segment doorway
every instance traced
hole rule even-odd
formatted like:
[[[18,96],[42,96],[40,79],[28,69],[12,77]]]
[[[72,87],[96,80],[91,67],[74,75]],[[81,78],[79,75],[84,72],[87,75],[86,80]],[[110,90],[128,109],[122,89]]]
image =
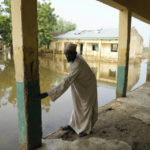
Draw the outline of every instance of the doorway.
[[[80,46],[80,53],[82,56],[83,52],[83,43],[81,43]]]

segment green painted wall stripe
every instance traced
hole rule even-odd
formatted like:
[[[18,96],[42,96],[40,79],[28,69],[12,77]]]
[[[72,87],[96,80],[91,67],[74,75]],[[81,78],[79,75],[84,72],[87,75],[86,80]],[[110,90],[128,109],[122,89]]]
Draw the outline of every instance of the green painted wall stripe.
[[[117,93],[120,97],[121,95],[122,97],[124,84],[125,74],[125,66],[118,66],[117,75]]]
[[[25,111],[24,96],[24,83],[18,82],[16,82],[17,88],[17,98],[18,114],[18,118],[19,134],[19,141],[21,145],[23,145],[27,143],[27,139],[26,124],[26,120]]]
[[[147,71],[148,74],[150,74],[150,62],[148,62]]]

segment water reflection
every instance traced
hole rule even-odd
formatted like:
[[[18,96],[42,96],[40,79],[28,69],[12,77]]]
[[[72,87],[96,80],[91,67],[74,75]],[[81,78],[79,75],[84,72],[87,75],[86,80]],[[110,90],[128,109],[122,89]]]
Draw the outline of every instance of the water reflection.
[[[91,60],[86,59],[86,60],[91,68],[95,74],[97,79],[97,81],[107,83],[116,85],[117,77],[117,63],[104,62],[92,60],[90,59]],[[46,68],[53,71],[57,73],[59,73],[63,75],[67,74],[69,71],[69,64],[67,63],[65,58],[60,55],[56,56],[57,55],[52,55],[49,57],[41,57],[39,58],[40,62],[40,66],[41,66],[44,68]],[[128,90],[130,90],[134,84],[136,84],[139,79],[140,71],[140,63],[130,63],[129,67],[128,80]]]
[[[91,68],[95,74],[96,75],[97,81],[106,82],[112,84],[116,83],[116,77],[117,63],[111,63],[103,62],[92,60],[87,60],[88,63]],[[49,57],[41,57],[39,58],[40,62],[40,66],[41,66],[48,69],[53,70],[53,71],[64,75],[68,73],[69,71],[69,64],[67,63],[65,58],[61,56],[52,55]]]
[[[5,67],[5,65],[3,64],[0,65],[0,70],[3,71],[4,71]]]
[[[16,91],[15,76],[14,66],[12,61],[4,61],[3,64],[1,62],[0,66],[2,66],[0,70],[0,107],[5,106],[9,103],[14,104],[12,105],[16,105]]]
[[[140,86],[146,81],[147,67],[147,59],[145,59],[141,62],[140,66],[139,79],[137,83],[131,88],[131,91],[134,90]],[[130,69],[130,68],[129,67],[129,69]],[[133,75],[134,75],[134,74],[133,73]]]
[[[15,77],[14,66],[12,61],[8,60],[6,55],[0,53],[0,134],[0,149],[5,150],[14,150],[19,149],[18,146],[19,145],[18,138],[17,114],[17,110],[16,105],[17,105],[16,100],[16,90]]]
[[[17,118],[16,87],[15,76],[14,65],[12,60],[6,60],[4,55],[0,55],[0,123],[0,149],[13,150],[18,149],[18,139],[17,134],[18,130],[17,123]],[[72,101],[70,87],[55,103],[51,102],[49,98],[42,100],[42,110],[43,132],[44,136],[50,132],[54,131],[60,127],[68,123],[71,114],[72,108]],[[112,100],[116,98],[116,87],[117,63],[102,62],[93,60],[86,60],[92,69],[96,76],[98,81],[98,86],[97,88],[98,92],[98,96],[99,106],[103,106]],[[61,55],[60,56],[52,55],[48,57],[39,57],[40,65],[40,84],[41,92],[44,92],[50,89],[60,83],[69,71],[69,65],[66,61],[65,57]],[[140,69],[141,67],[140,63],[138,64],[130,64],[129,68],[128,89],[131,89],[137,82],[141,84],[144,82],[145,78],[142,78],[144,73],[146,77],[146,72],[142,71],[146,69],[146,63],[142,63],[142,70]]]
[[[44,92],[50,89],[60,83],[69,71],[69,65],[64,57],[57,57],[53,55],[49,57],[41,57],[39,58],[40,64],[40,82],[41,92]],[[7,103],[12,103],[10,104],[16,105],[16,93],[15,74],[13,61],[7,61],[0,62],[0,107],[7,105]],[[99,61],[87,60],[88,63],[95,74],[98,82],[103,83],[107,83],[114,86],[116,85],[117,67],[117,63],[101,62]],[[128,81],[128,90],[130,90],[139,80],[140,75],[142,79],[143,76],[142,72],[146,75],[146,71],[145,73],[139,69],[141,69],[141,64],[139,63],[137,64],[130,64],[129,66]],[[42,101],[42,109],[46,111],[47,112],[49,112],[50,108],[50,100],[51,99],[47,98]],[[141,83],[146,79],[141,80],[140,83]],[[144,66],[143,69],[147,66]]]

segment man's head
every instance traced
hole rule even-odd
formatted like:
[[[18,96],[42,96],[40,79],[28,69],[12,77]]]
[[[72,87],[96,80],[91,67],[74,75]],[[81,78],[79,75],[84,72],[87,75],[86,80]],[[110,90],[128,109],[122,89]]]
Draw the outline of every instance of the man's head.
[[[66,48],[65,51],[65,55],[67,59],[68,62],[73,62],[75,59],[77,54],[76,49],[77,45],[76,44],[68,43]]]

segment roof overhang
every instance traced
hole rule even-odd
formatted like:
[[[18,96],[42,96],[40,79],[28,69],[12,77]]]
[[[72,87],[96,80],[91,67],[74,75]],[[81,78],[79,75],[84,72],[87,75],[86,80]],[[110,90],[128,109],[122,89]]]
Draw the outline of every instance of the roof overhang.
[[[54,36],[54,40],[118,40],[120,38],[118,37],[112,37],[108,38],[110,37],[102,38],[94,38],[88,37],[90,38],[86,37],[88,38],[70,38],[72,37],[68,38],[55,38]]]
[[[146,23],[150,24],[150,1],[148,0],[96,0],[102,2],[117,9],[121,10],[128,9],[132,11],[132,16],[137,18],[141,20],[142,21],[146,22]]]

